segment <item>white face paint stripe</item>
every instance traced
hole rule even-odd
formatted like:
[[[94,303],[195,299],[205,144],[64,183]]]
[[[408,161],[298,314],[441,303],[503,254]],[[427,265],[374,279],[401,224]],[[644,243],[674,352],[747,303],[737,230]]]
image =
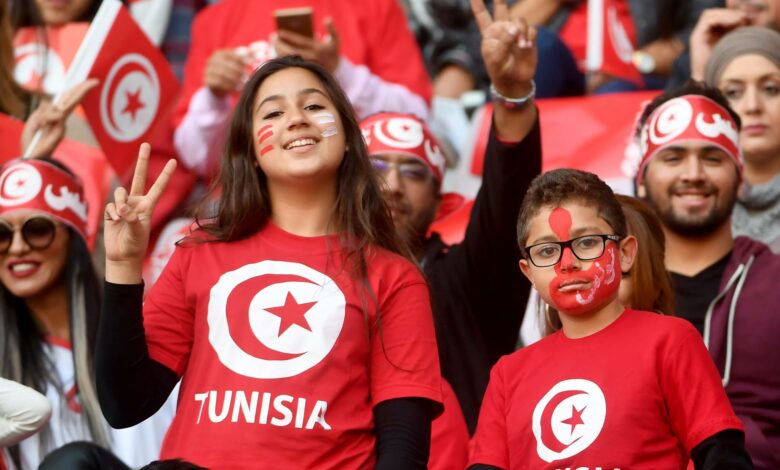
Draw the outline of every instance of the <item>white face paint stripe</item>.
[[[317,113],[312,116],[318,123],[323,124],[335,123],[335,116],[332,114],[328,112],[323,112],[321,113]]]
[[[321,112],[312,115],[313,119],[320,125],[328,125],[321,131],[321,135],[326,138],[334,136],[338,133],[336,127],[328,124],[333,124],[336,122],[335,117],[332,113],[326,112]]]

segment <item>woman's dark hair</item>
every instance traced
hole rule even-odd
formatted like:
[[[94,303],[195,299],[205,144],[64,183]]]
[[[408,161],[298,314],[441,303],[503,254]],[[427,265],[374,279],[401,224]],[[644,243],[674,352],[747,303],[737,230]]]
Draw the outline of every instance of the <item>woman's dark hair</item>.
[[[70,238],[67,261],[62,276],[67,285],[69,321],[76,384],[83,413],[94,442],[105,447],[110,446],[109,437],[97,399],[93,361],[102,295],[86,242],[78,232],[67,227]],[[2,325],[0,332],[0,375],[33,388],[44,394],[48,386],[56,386],[64,398],[65,393],[53,365],[45,355],[42,339],[44,333],[22,299],[12,295],[3,284],[0,288],[0,321]],[[9,449],[17,468],[21,468],[18,447]],[[46,160],[52,164],[72,175],[69,169],[57,161]],[[44,443],[50,434],[48,428],[44,428],[41,435]]]
[[[396,234],[390,213],[383,199],[377,175],[371,165],[363,137],[348,99],[330,74],[322,66],[295,56],[286,56],[269,61],[257,70],[244,87],[231,120],[219,174],[196,216],[200,229],[217,241],[235,241],[251,236],[263,227],[271,217],[271,205],[266,175],[256,164],[252,133],[253,105],[256,94],[264,80],[280,71],[291,68],[300,68],[316,76],[336,108],[343,126],[347,151],[338,169],[337,194],[330,221],[331,226],[340,233],[340,243],[346,259],[352,262],[353,272],[365,281],[367,270],[365,252],[371,246],[378,246],[409,258],[408,251]],[[216,208],[205,201],[216,200]]]
[[[25,119],[29,113],[28,107],[29,95],[23,88],[16,83],[13,74],[14,63],[13,34],[7,8],[6,1],[0,1],[0,113],[7,114],[20,119]]]
[[[35,0],[11,0],[11,17],[14,30],[25,27],[40,27],[45,26],[43,22],[42,16],[36,5]],[[80,22],[87,22],[92,20],[96,14],[103,0],[92,0],[91,4],[84,13],[73,21]],[[122,0],[122,4],[127,2]]]

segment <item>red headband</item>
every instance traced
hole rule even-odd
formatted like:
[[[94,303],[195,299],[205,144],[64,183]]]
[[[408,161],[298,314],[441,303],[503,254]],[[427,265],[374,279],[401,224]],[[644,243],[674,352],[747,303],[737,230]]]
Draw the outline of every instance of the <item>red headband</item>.
[[[712,100],[700,95],[687,95],[669,100],[652,112],[642,129],[640,137],[640,147],[642,158],[636,177],[637,184],[641,184],[645,169],[651,158],[661,150],[671,145],[686,142],[708,142],[720,148],[732,158],[741,177],[742,171],[742,154],[738,138],[738,127],[727,110]]]
[[[368,147],[369,155],[390,154],[402,154],[418,158],[430,168],[437,182],[441,184],[446,162],[436,139],[422,120],[410,114],[394,113],[381,113],[371,116],[362,122],[360,126]]]
[[[32,210],[44,212],[71,226],[86,239],[87,206],[84,200],[82,187],[78,179],[50,163],[40,160],[13,160],[4,166],[0,175],[0,215],[20,210]]]

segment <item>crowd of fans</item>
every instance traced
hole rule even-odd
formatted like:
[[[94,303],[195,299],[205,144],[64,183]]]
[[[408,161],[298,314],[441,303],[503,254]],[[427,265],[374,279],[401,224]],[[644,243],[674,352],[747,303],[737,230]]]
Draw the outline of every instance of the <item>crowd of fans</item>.
[[[634,79],[590,67],[587,56],[590,3],[584,0],[267,0],[122,0],[149,40],[162,51],[183,85],[162,139],[140,146],[133,177],[115,179],[103,207],[86,207],[83,182],[57,156],[63,138],[98,145],[79,104],[100,85],[94,78],[55,93],[45,65],[34,87],[15,74],[14,37],[31,30],[44,39],[59,27],[93,20],[102,0],[0,0],[0,113],[24,123],[15,143],[27,157],[2,162],[0,182],[0,469],[376,468],[381,469],[661,468],[780,469],[780,145],[780,0],[603,0],[607,21],[619,23],[634,46],[630,58]],[[658,90],[638,114],[633,141],[642,156],[630,195],[617,195],[597,175],[567,168],[544,172],[539,99]],[[441,187],[456,165],[469,165],[465,139],[472,112],[492,103],[482,180],[460,242],[450,245],[432,228],[455,199]],[[274,11],[310,6],[313,36],[276,27]],[[87,212],[102,214],[96,247],[87,227]]]

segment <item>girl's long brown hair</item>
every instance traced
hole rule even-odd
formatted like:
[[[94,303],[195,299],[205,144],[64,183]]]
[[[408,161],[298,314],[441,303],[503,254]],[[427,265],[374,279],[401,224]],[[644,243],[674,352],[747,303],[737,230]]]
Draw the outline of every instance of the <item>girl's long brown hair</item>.
[[[16,82],[13,75],[14,67],[13,32],[7,9],[7,1],[0,1],[0,112],[22,119],[26,118],[27,111],[26,100],[27,96],[25,92]]]
[[[650,311],[666,314],[674,314],[674,293],[669,275],[664,265],[665,251],[665,238],[661,223],[656,215],[642,200],[632,197],[621,195],[616,195],[625,215],[628,227],[628,232],[638,238],[639,246],[634,263],[629,275],[632,284],[630,304],[632,309]]]
[[[344,93],[329,73],[319,65],[296,56],[286,56],[269,61],[256,71],[245,86],[231,120],[219,174],[206,197],[206,201],[217,201],[216,205],[205,203],[198,209],[196,217],[200,228],[214,240],[227,242],[243,239],[257,232],[267,223],[271,215],[271,206],[266,175],[256,164],[252,133],[253,105],[257,91],[266,78],[282,70],[295,67],[309,71],[318,78],[337,110],[344,129],[347,150],[338,170],[338,189],[330,224],[339,232],[342,251],[357,277],[366,282],[367,278],[366,251],[370,246],[377,246],[411,259],[408,250],[396,235],[391,216],[382,196],[378,179],[368,157],[368,153],[351,105]]]

